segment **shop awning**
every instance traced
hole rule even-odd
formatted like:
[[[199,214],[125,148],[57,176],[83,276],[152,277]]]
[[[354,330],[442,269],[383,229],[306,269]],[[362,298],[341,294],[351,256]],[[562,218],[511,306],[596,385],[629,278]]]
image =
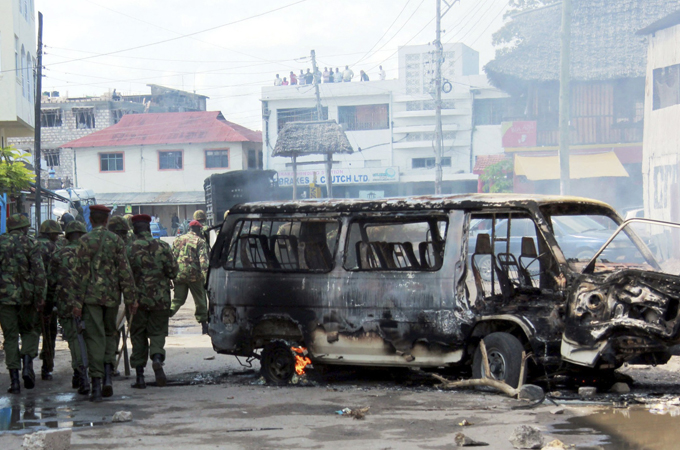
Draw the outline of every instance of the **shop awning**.
[[[614,152],[607,152],[605,153],[570,155],[570,178],[574,179],[608,177],[628,177],[629,175]],[[526,176],[527,179],[532,181],[549,180],[556,180],[560,178],[559,156],[525,156],[515,155],[514,166],[515,174]]]
[[[96,198],[98,203],[110,206],[116,205],[192,205],[205,204],[205,195],[203,191],[190,191],[186,192],[159,192],[151,193],[147,192],[131,193],[97,193]]]

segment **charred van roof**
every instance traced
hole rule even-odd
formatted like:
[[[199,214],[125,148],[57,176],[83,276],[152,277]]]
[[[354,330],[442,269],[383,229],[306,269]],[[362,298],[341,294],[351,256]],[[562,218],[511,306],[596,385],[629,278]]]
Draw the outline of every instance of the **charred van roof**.
[[[406,197],[398,197],[375,200],[351,199],[315,199],[291,201],[274,201],[247,203],[236,205],[230,210],[230,214],[269,213],[282,213],[367,212],[418,210],[465,209],[506,208],[524,208],[533,209],[548,205],[562,205],[567,208],[572,207],[590,207],[603,208],[611,211],[611,207],[604,203],[595,200],[578,197],[562,196],[508,194],[463,194],[457,195]]]

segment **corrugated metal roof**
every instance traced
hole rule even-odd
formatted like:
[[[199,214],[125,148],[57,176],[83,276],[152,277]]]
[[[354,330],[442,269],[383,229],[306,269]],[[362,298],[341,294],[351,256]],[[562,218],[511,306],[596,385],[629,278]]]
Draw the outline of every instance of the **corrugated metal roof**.
[[[211,143],[232,142],[262,142],[261,132],[254,131],[226,120],[219,111],[201,111],[199,112],[127,114],[123,116],[119,123],[84,137],[63,144],[61,148],[80,148],[167,144]]]
[[[97,199],[98,203],[108,205],[196,205],[205,203],[205,195],[203,191],[187,191],[185,192],[158,192],[152,193],[146,192],[124,193],[97,193]]]
[[[476,157],[475,167],[474,165],[473,173],[479,175],[483,174],[488,167],[490,166],[509,159],[505,154],[496,154],[492,155],[480,155]]]

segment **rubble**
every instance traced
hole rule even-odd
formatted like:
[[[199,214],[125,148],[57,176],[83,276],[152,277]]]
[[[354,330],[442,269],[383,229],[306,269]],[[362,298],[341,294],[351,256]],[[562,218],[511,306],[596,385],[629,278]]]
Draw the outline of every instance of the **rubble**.
[[[630,387],[627,383],[621,382],[617,382],[610,388],[610,392],[612,393],[619,394],[627,394],[631,391]]]
[[[484,446],[488,446],[488,444],[484,442],[476,441],[472,439],[464,434],[459,432],[454,436],[454,442],[457,447],[467,447]]]
[[[544,444],[544,439],[540,430],[534,427],[526,425],[521,425],[515,429],[509,439],[514,448],[519,449],[541,449]]]
[[[536,401],[540,401],[545,398],[545,394],[542,388],[538,386],[529,384],[521,385],[518,395],[518,399],[523,400]]]
[[[465,426],[469,426],[474,425],[474,424],[470,422],[465,419],[463,419],[458,425],[463,427]]]
[[[127,422],[132,421],[132,413],[129,411],[118,411],[113,415],[112,422],[116,423],[123,422]]]
[[[28,450],[68,450],[71,446],[71,439],[72,431],[69,427],[64,429],[59,429],[40,431],[25,436],[23,443],[22,448]]]
[[[564,450],[568,449],[568,446],[561,441],[556,439],[552,441],[540,450]]]
[[[591,398],[595,396],[597,392],[597,388],[595,387],[579,387],[578,391],[578,395],[582,398],[586,399],[587,398]]]
[[[355,409],[345,408],[336,412],[336,414],[344,416],[351,417],[358,420],[363,420],[366,414],[370,409],[370,405],[365,407]]]
[[[553,415],[560,415],[564,414],[565,410],[565,408],[559,407],[551,410],[550,413]]]

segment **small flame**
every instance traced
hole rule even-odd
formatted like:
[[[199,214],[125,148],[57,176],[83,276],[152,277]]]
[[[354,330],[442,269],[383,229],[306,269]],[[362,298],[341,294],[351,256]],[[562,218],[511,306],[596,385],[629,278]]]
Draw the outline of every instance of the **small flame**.
[[[307,353],[307,349],[303,347],[291,347],[291,349],[295,354],[296,363],[295,366],[295,370],[298,375],[303,375],[305,372],[305,367],[310,364],[311,364],[311,360],[305,356]]]

